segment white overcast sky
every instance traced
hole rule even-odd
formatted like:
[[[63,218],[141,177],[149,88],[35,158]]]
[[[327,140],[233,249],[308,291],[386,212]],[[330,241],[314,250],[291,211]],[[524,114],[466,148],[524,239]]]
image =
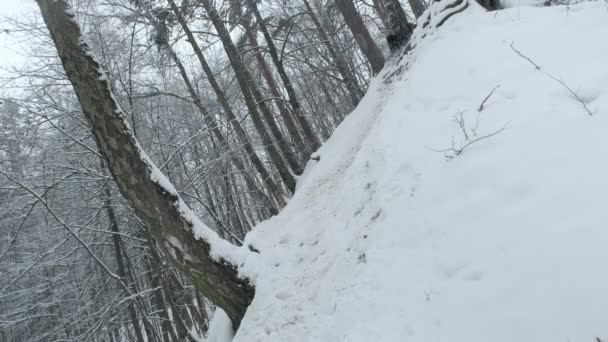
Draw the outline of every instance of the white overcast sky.
[[[21,18],[27,15],[31,16],[37,8],[34,0],[0,0],[0,28],[2,31],[0,31],[0,69],[9,68],[24,63],[26,58],[24,56],[20,45],[24,38],[19,37],[14,34],[8,34],[3,31],[4,29],[10,29],[10,26],[6,24],[5,17]]]

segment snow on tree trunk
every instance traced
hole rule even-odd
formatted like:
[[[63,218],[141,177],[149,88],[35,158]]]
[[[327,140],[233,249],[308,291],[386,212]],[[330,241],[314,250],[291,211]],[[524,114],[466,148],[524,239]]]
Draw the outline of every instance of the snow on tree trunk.
[[[231,245],[202,223],[184,203],[173,186],[154,164],[141,148],[126,120],[125,115],[114,98],[104,74],[88,46],[83,42],[80,31],[66,0],[36,0],[39,6],[68,78],[73,86],[100,150],[121,192],[135,212],[145,222],[146,228],[159,246],[192,281],[201,292],[224,310],[231,319],[236,330],[255,293],[254,285],[246,278],[239,276],[237,267],[247,251]]]

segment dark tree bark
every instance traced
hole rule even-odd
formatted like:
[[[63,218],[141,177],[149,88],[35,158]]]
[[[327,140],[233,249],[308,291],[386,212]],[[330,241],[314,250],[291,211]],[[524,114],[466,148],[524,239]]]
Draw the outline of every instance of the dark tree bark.
[[[50,33],[67,76],[73,86],[85,116],[90,124],[96,142],[121,192],[137,215],[145,224],[147,230],[154,240],[179,268],[189,276],[196,287],[208,298],[226,311],[237,329],[256,291],[250,281],[238,275],[237,267],[223,257],[214,258],[210,257],[211,243],[223,243],[225,248],[229,248],[228,243],[213,236],[213,232],[205,227],[196,227],[205,231],[207,237],[195,238],[195,226],[201,222],[187,214],[189,210],[151,161],[144,153],[126,121],[125,115],[113,96],[108,83],[98,63],[92,55],[89,48],[82,40],[80,29],[74,19],[66,0],[37,0],[45,23]]]
[[[260,68],[260,71],[273,97],[282,119],[289,134],[293,140],[296,148],[300,151],[305,151],[307,147],[306,147],[302,138],[297,128],[296,124],[284,103],[277,84],[268,65],[265,60],[262,52],[257,40],[256,33],[253,28],[250,26],[246,28],[247,38],[255,56],[257,63]]]
[[[385,10],[391,26],[391,33],[387,37],[388,44],[392,51],[394,51],[405,45],[410,40],[414,25],[409,23],[405,12],[399,1],[400,0],[384,0],[385,4]],[[420,15],[424,12],[423,8]],[[415,2],[420,0],[411,0]],[[415,11],[413,7],[411,8]]]
[[[364,55],[370,64],[374,75],[378,74],[384,66],[385,60],[381,50],[380,49],[373,40],[362,19],[351,0],[335,0],[336,5],[353,35]]]
[[[171,47],[167,45],[165,49],[176,64],[192,100],[203,117],[205,124],[212,133],[218,143],[216,147],[216,151],[226,150],[229,146],[228,142],[224,135],[220,130],[218,125],[215,119],[202,103],[189,78],[183,64]],[[249,176],[245,174],[245,180],[248,186],[260,200],[274,215],[278,214],[278,210],[267,195],[260,190]],[[230,158],[240,172],[245,172],[245,168],[243,162],[236,156],[230,153]],[[266,184],[271,191],[275,192],[275,198],[282,199],[280,191],[271,178]],[[284,206],[284,202],[279,202],[279,207]],[[250,156],[258,157],[254,151]]]
[[[478,3],[486,9],[486,10],[491,11],[497,10],[501,8],[500,1],[498,0],[477,0]]]

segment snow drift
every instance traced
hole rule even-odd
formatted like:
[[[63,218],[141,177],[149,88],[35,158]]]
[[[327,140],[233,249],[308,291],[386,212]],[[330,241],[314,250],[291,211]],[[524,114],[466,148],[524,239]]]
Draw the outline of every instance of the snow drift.
[[[425,35],[409,55],[396,59],[374,81],[363,101],[319,151],[320,161],[309,164],[295,196],[280,215],[258,226],[246,239],[262,253],[245,264],[242,271],[254,275],[258,290],[234,341],[592,341],[608,339],[608,213],[606,201],[608,186],[608,6],[605,2],[590,2],[577,5],[545,8],[524,7],[486,13],[474,5],[449,19],[438,29]]]

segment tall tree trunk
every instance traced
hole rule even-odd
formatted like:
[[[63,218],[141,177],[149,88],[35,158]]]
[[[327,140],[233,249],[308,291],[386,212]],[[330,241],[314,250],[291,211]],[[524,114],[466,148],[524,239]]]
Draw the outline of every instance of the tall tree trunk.
[[[302,0],[305,6],[308,14],[316,28],[322,42],[325,46],[333,60],[344,82],[349,94],[353,107],[356,107],[363,96],[360,86],[357,81],[352,70],[349,69],[348,64],[341,53],[338,52],[335,46],[335,42],[330,38],[310,4],[308,0]]]
[[[169,4],[182,28],[190,44],[194,51],[201,66],[225,113],[229,122],[236,132],[236,136],[256,170],[259,174],[267,188],[277,201],[280,209],[285,205],[285,200],[279,186],[275,183],[263,162],[259,158],[252,145],[250,140],[231,107],[224,93],[216,79],[214,74],[206,60],[194,36],[181,12],[173,0],[169,0]],[[273,212],[277,211],[273,208],[267,208]]]
[[[233,68],[242,93],[253,122],[271,159],[288,189],[294,193],[296,183],[293,175],[290,170],[295,168],[294,172],[298,174],[301,170],[294,158],[293,154],[289,153],[284,154],[289,165],[285,164],[280,154],[270,136],[259,113],[261,111],[274,136],[277,141],[277,145],[281,148],[282,152],[289,151],[289,147],[285,145],[286,141],[280,138],[281,134],[276,125],[273,118],[264,101],[259,102],[259,111],[256,99],[263,99],[254,83],[251,75],[244,64],[240,59],[239,54],[221,18],[216,10],[209,0],[200,0],[213,24],[221,40],[227,55]]]
[[[486,9],[486,10],[491,11],[497,10],[501,8],[501,5],[499,0],[477,0],[478,3]]]
[[[254,54],[262,75],[266,82],[271,94],[275,99],[276,105],[288,131],[294,142],[296,149],[300,151],[306,151],[307,148],[297,128],[297,127],[284,103],[277,85],[270,69],[264,58],[261,48],[258,45],[256,33],[250,25],[246,30],[246,33],[249,43],[254,50]]]
[[[66,0],[36,0],[67,75],[75,90],[86,118],[89,122],[96,142],[121,192],[156,242],[179,268],[191,277],[193,283],[207,297],[224,309],[237,329],[256,291],[250,281],[238,275],[237,266],[227,257],[210,257],[211,244],[221,244],[224,250],[235,248],[219,238],[214,232],[199,221],[181,199],[173,187],[144,152],[133,134],[119,105],[114,98],[107,80],[87,45],[83,42],[80,31]]]
[[[362,19],[351,0],[335,0],[336,5],[364,55],[370,64],[374,75],[379,73],[384,66],[385,60],[381,50],[380,49],[373,40]]]
[[[290,104],[303,131],[305,140],[308,145],[306,159],[316,150],[320,147],[320,144],[304,114],[294,88],[292,83],[287,74],[284,68],[282,60],[279,57],[277,49],[262,17],[257,7],[256,0],[248,0],[248,4],[256,19],[258,27],[259,27],[266,41],[268,47],[268,51],[278,72],[284,86],[287,92]]]
[[[229,143],[219,128],[219,126],[214,118],[203,105],[188,76],[186,70],[181,61],[171,47],[167,45],[166,50],[170,55],[177,67],[189,93],[195,105],[200,112],[206,125],[218,142],[218,145],[215,150],[220,151],[229,149]],[[247,177],[245,179],[250,188],[254,190],[254,194],[259,198],[262,203],[272,211],[275,216],[278,212],[271,200],[261,191],[258,188],[251,178]],[[241,160],[235,155],[231,153],[230,155],[232,161],[239,170],[246,170]],[[279,191],[277,188],[271,188],[275,191]],[[280,201],[279,207],[283,205]]]

